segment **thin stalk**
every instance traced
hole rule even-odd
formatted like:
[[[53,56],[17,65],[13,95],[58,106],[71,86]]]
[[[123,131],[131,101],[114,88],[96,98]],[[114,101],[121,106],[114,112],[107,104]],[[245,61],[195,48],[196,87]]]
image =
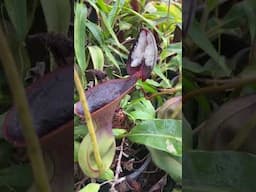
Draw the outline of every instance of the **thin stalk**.
[[[50,192],[50,186],[48,180],[47,172],[45,166],[38,138],[33,127],[32,118],[30,114],[28,103],[25,92],[18,73],[14,59],[12,55],[5,36],[2,29],[2,27],[0,24],[0,57],[9,85],[11,91],[13,96],[14,103],[17,109],[22,126],[22,130],[26,143],[28,155],[30,159],[35,181],[36,186],[39,192]]]
[[[171,95],[177,93],[177,92],[182,90],[181,87],[177,87],[179,88],[175,88],[165,89],[159,92],[155,93],[148,97],[149,100],[151,100],[155,97],[163,95]]]
[[[89,109],[87,100],[85,96],[83,87],[82,86],[81,81],[78,74],[77,70],[74,67],[74,77],[75,83],[79,96],[84,112],[84,116],[87,124],[88,130],[92,143],[94,154],[95,160],[98,167],[100,171],[100,173],[103,173],[104,169],[103,163],[100,155],[99,148],[97,141],[97,140],[93,123],[91,115]]]
[[[255,84],[256,82],[256,77],[251,77],[249,78],[241,78],[239,81],[237,80],[231,83],[226,84],[218,86],[211,86],[200,88],[194,91],[192,91],[183,96],[183,101],[184,103],[188,100],[197,96],[200,95],[208,93],[215,93],[227,90],[228,89],[236,89],[242,87],[246,85]]]

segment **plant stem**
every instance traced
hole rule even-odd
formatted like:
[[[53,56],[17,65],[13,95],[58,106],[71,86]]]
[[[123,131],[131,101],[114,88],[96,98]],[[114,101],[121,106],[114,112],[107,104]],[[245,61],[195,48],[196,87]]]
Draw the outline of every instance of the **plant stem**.
[[[148,97],[147,99],[151,100],[152,99],[155,97],[163,95],[171,95],[177,93],[177,92],[182,90],[181,87],[176,88],[164,89],[159,90],[161,91],[156,93],[155,93]]]
[[[252,77],[248,78],[242,78],[233,82],[218,86],[214,85],[215,86],[210,86],[198,89],[194,91],[192,91],[186,94],[183,98],[183,102],[187,102],[186,101],[199,95],[201,95],[207,93],[214,93],[223,91],[229,89],[235,88],[239,88],[243,86],[251,84],[255,84],[256,82],[256,77]]]
[[[48,180],[47,172],[45,166],[38,138],[35,131],[33,127],[32,118],[30,114],[28,103],[24,89],[16,67],[16,64],[12,55],[5,36],[0,24],[0,57],[9,85],[11,91],[13,96],[14,103],[18,112],[22,127],[22,130],[26,143],[28,155],[30,159],[33,172],[34,176],[35,183],[38,191],[41,192],[50,192],[50,186]]]
[[[103,163],[100,155],[99,148],[97,141],[97,140],[93,123],[91,115],[89,109],[86,97],[85,98],[84,90],[81,83],[77,70],[74,67],[74,77],[75,83],[79,96],[84,112],[84,116],[87,124],[88,130],[92,143],[93,147],[94,155],[96,162],[97,165],[99,169],[100,173],[103,173],[104,169]]]

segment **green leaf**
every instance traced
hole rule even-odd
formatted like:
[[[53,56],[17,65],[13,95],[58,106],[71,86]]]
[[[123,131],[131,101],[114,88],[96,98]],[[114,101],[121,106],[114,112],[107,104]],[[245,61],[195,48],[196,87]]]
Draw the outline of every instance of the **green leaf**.
[[[70,1],[68,0],[53,0],[55,1],[49,0],[40,0],[43,10],[47,25],[48,31],[51,32],[58,32],[62,33],[67,34],[69,26],[70,21],[71,11]]]
[[[123,10],[127,10],[125,11],[129,12],[137,17],[139,17],[137,18],[145,22],[146,23],[157,32],[160,36],[161,37],[163,38],[164,37],[162,32],[159,30],[158,30],[153,21],[150,20],[144,17],[144,16],[130,8],[126,7],[124,7]]]
[[[256,27],[255,23],[256,17],[256,11],[255,13],[256,8],[256,4],[255,0],[246,0],[244,3],[245,14],[247,15],[249,28],[250,32],[251,39],[252,43],[256,38]]]
[[[244,2],[246,1],[242,1],[239,3],[234,4],[228,12],[223,19],[223,23],[225,23],[225,27],[228,28],[236,28],[240,26],[240,25],[245,23],[246,22],[245,17],[246,19],[246,15],[243,8],[244,6]]]
[[[131,97],[130,95],[125,95],[124,97],[120,102],[120,106],[121,108],[125,108],[128,104]]]
[[[118,63],[113,55],[110,50],[109,48],[108,50],[108,47],[104,45],[102,48],[104,50],[105,54],[111,64],[112,63],[120,72],[120,68]]]
[[[155,73],[163,80],[166,86],[166,88],[169,87],[171,87],[170,81],[163,73],[160,68],[160,66],[156,65],[155,64],[153,71]]]
[[[183,57],[182,64],[183,70],[185,69],[194,73],[201,73],[205,72],[205,68],[198,63],[192,61],[188,58],[187,57]]]
[[[155,110],[153,106],[149,100],[146,100],[143,96],[142,98],[136,99],[132,101],[126,106],[125,111],[135,122],[135,120],[139,120],[154,119],[155,117]]]
[[[121,138],[128,132],[124,129],[121,129],[115,128],[111,131],[113,131],[113,135],[117,138]]]
[[[91,57],[94,67],[94,69],[101,70],[103,70],[104,64],[104,56],[102,51],[100,47],[96,46],[88,46],[88,47]]]
[[[137,85],[143,89],[145,91],[151,93],[156,93],[157,91],[158,90],[154,87],[158,87],[160,86],[159,83],[154,81],[150,79],[145,80],[147,81],[138,80],[136,85]]]
[[[9,168],[0,169],[0,186],[10,186],[15,187],[13,186],[20,187],[27,187],[31,185],[33,180],[31,168],[29,165],[15,165],[8,167]]]
[[[182,154],[182,131],[181,122],[180,120],[168,119],[157,119],[153,120],[150,120],[144,121],[133,128],[128,135],[128,139],[132,141],[133,142],[145,145],[152,148],[163,151],[169,154],[171,154],[175,156],[181,156]]]
[[[4,113],[0,115],[0,138],[4,137],[3,136],[2,133],[3,135],[3,129],[2,131],[3,127],[3,124],[7,113]]]
[[[183,152],[187,150],[192,149],[193,145],[193,138],[192,129],[189,123],[185,117],[183,115],[182,120],[182,131],[183,147]]]
[[[100,188],[100,184],[96,183],[91,183],[87,185],[85,187],[79,191],[80,192],[98,192]]]
[[[207,0],[207,7],[209,10],[208,9],[209,12],[216,8],[219,4],[219,1],[217,0]]]
[[[225,58],[218,53],[206,35],[201,29],[198,23],[194,21],[190,28],[189,33],[190,36],[194,42],[196,44],[211,57],[212,57],[217,64],[223,69],[227,77],[228,76],[229,76],[231,72],[231,71],[228,67],[225,62]]]
[[[106,4],[104,0],[97,0],[97,4],[101,10],[105,12],[106,13],[108,13],[110,9],[110,7]]]
[[[84,46],[85,40],[85,26],[86,28],[84,21],[87,14],[87,10],[86,6],[82,3],[77,3],[75,9],[74,34],[74,45],[76,57],[79,67],[84,71],[86,70],[87,66],[85,52],[85,44]]]
[[[15,29],[17,35],[17,39],[20,41],[23,41],[28,31],[27,14],[27,0],[5,0],[5,6],[7,10],[9,16]]]
[[[164,62],[163,61],[163,60],[176,53],[178,55],[174,57],[179,57],[179,61],[181,61],[182,53],[182,43],[178,42],[179,43],[173,43],[169,45],[164,49],[163,50],[160,54],[160,63]],[[178,64],[182,64],[180,63],[182,62],[178,63]]]
[[[120,21],[119,23],[119,27],[121,31],[127,30],[131,29],[132,25],[132,24],[129,23],[124,21]]]
[[[88,130],[86,126],[87,125],[78,125],[74,127],[74,133],[75,139],[82,138],[86,136],[88,132]]]
[[[88,20],[86,20],[86,26],[91,33],[98,42],[100,45],[101,47],[104,43],[104,41],[102,29],[97,25],[96,24],[91,22]]]
[[[106,170],[105,171],[102,175],[100,175],[99,179],[106,180],[110,180],[114,178],[114,172],[109,168]]]
[[[114,22],[118,14],[124,5],[125,4],[125,0],[119,0],[115,2],[109,14],[108,15],[108,21],[113,28],[113,26]]]
[[[78,153],[80,145],[80,143],[76,141],[74,141],[74,162],[78,162]]]
[[[0,166],[1,168],[4,167],[8,166],[12,160],[13,156],[12,158],[13,152],[13,146],[10,144],[6,142],[0,142]],[[1,133],[1,129],[0,131]],[[2,141],[1,139],[0,141]]]
[[[168,153],[149,147],[147,147],[150,152],[153,162],[161,169],[165,171],[167,173],[177,182],[181,182],[182,180],[182,168],[181,159],[176,157],[174,157]]]
[[[106,29],[111,36],[114,40],[117,46],[121,49],[126,53],[130,53],[129,52],[126,48],[126,47],[123,46],[119,41],[111,25],[107,19],[106,15],[102,12],[101,15],[102,20],[106,28]]]
[[[211,111],[211,109],[209,101],[206,96],[202,95],[200,95],[194,98],[197,101],[198,107],[199,105],[198,110],[199,110],[197,115],[198,117],[197,122],[198,120],[198,123],[207,118],[208,118],[209,115]],[[184,76],[183,75],[182,83],[182,87],[185,92],[187,92],[195,90],[199,88],[199,87],[195,82]],[[186,107],[187,106],[183,107],[183,111],[187,112],[186,111]],[[190,115],[193,115],[193,113],[188,114]],[[187,115],[187,113],[185,113],[186,115]],[[188,118],[189,120],[188,116],[186,116]]]
[[[251,192],[256,191],[256,181],[255,183],[256,174],[255,169],[256,171],[256,156],[251,154],[238,152],[226,151],[213,152],[201,151],[186,152],[183,158],[183,192],[217,192],[244,192],[246,191]]]

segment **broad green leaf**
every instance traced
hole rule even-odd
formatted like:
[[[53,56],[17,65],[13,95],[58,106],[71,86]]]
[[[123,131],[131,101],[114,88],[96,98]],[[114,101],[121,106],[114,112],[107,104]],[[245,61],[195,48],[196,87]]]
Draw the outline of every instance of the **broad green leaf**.
[[[182,127],[181,122],[180,120],[168,119],[157,119],[153,120],[147,120],[142,122],[134,127],[127,136],[130,141],[137,143],[142,144],[155,149],[160,150],[172,155],[177,156],[181,156],[182,154]]]
[[[87,10],[86,6],[82,3],[77,3],[75,8],[75,12],[74,31],[74,43],[75,53],[78,64],[82,71],[85,71],[87,67],[85,52],[85,26],[86,28],[84,21],[87,14]]]
[[[183,191],[186,192],[227,192],[252,192],[256,191],[256,184],[255,180],[256,176],[256,156],[251,154],[238,152],[226,151],[217,151],[213,152],[201,151],[192,151],[184,154],[183,161]]]
[[[126,106],[125,111],[134,121],[137,120],[154,119],[155,117],[155,110],[153,106],[149,100],[146,100],[143,96],[142,98],[136,99],[132,101]]]
[[[94,69],[101,70],[103,70],[104,64],[104,56],[102,51],[100,47],[96,46],[88,46],[88,47],[91,57],[94,67]]]
[[[27,0],[5,0],[4,2],[7,10],[7,12],[11,20],[16,32],[17,38],[19,41],[23,41],[28,31],[27,14]]]
[[[40,0],[43,10],[47,26],[49,32],[58,32],[62,33],[67,34],[70,22],[71,12],[71,8],[70,1],[68,0],[53,0],[55,1],[49,0]]]
[[[85,187],[79,191],[80,192],[98,192],[100,188],[100,184],[96,183],[91,183],[87,185]]]
[[[182,169],[181,158],[178,158],[173,156],[168,153],[149,147],[147,147],[150,152],[153,162],[161,169],[163,170],[172,177],[173,180],[179,183],[182,181]]]

